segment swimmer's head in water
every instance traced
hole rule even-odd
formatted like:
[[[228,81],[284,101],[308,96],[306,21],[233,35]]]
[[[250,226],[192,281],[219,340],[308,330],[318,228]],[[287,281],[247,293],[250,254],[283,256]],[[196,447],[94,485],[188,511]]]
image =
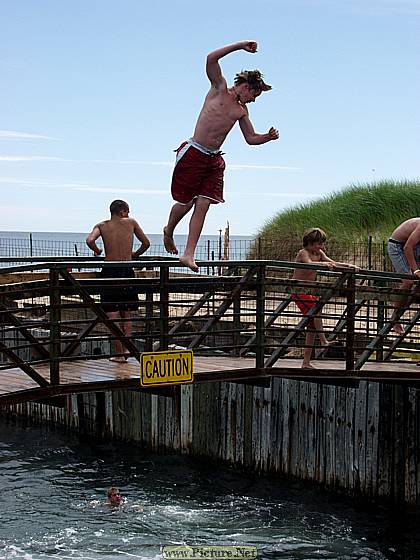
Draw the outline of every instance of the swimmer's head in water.
[[[111,487],[107,490],[107,494],[108,500],[110,505],[120,505],[122,500],[122,497],[118,488],[116,487]]]
[[[318,228],[312,228],[304,232],[303,241],[303,248],[316,243],[322,244],[326,242],[327,238],[326,234],[322,229]]]
[[[121,212],[129,212],[129,204],[122,200],[115,200],[111,203],[110,208],[110,212],[112,216]]]

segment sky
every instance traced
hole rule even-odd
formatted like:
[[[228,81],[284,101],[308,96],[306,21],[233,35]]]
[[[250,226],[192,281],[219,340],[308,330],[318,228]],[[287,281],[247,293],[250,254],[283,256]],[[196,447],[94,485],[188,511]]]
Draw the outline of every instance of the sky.
[[[279,129],[280,139],[261,146],[248,146],[236,124],[223,145],[227,167],[225,175],[225,204],[210,207],[203,232],[214,235],[229,222],[231,235],[254,235],[271,217],[285,209],[326,195],[350,185],[386,179],[418,179],[420,134],[420,0],[232,0],[201,2],[189,0],[147,2],[128,0],[0,0],[0,208],[2,220],[0,230],[86,232],[109,215],[109,203],[119,197],[129,202],[131,213],[147,233],[160,233],[173,202],[169,193],[175,149],[191,135],[209,85],[205,72],[205,58],[212,50],[240,40],[256,40],[258,53],[234,52],[219,61],[229,86],[238,70],[259,68],[272,88],[248,107],[255,131],[263,133],[273,126]],[[187,233],[187,217],[179,225],[176,233]]]

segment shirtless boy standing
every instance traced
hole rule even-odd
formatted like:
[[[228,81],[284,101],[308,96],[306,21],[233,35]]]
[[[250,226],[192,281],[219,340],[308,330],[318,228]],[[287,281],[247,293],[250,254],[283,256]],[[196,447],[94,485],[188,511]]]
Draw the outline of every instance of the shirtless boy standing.
[[[413,275],[420,279],[420,217],[415,217],[405,221],[396,228],[391,235],[388,241],[388,253],[394,268],[395,272],[402,274]],[[401,288],[406,289],[411,289],[414,281],[406,279],[402,281]],[[399,334],[403,333],[404,329],[400,322],[396,322],[393,328]],[[403,300],[397,307],[402,307],[406,304]],[[391,320],[393,320],[394,314]]]
[[[218,61],[228,54],[241,49],[254,54],[257,50],[257,43],[253,41],[242,41],[221,48],[210,53],[207,57],[206,70],[211,86],[197,121],[193,137],[178,148],[171,186],[172,197],[176,202],[172,208],[164,232],[164,244],[167,251],[173,254],[179,253],[173,239],[174,229],[181,219],[194,207],[189,226],[189,232],[184,255],[180,257],[180,262],[195,272],[199,270],[194,258],[195,251],[210,204],[223,203],[223,178],[225,163],[220,149],[227,135],[238,120],[243,135],[247,143],[251,145],[262,144],[279,138],[279,132],[273,127],[265,134],[256,133],[249,118],[247,104],[253,102],[264,91],[269,91],[272,87],[265,83],[261,74],[258,70],[242,72],[236,75],[233,87],[228,87]]]
[[[327,238],[325,232],[318,228],[314,228],[306,231],[303,237],[303,247],[298,253],[296,257],[296,262],[321,265],[331,269],[338,267],[351,268],[358,269],[355,265],[335,261],[329,258],[323,250],[323,246]],[[314,318],[310,320],[307,326],[307,330],[302,368],[311,369],[315,368],[310,362],[313,353],[315,337],[318,334],[322,346],[326,347],[334,343],[327,341],[323,328],[322,318],[317,314]],[[313,307],[314,308],[320,299],[314,295],[303,293],[294,293],[291,297],[305,317]],[[309,281],[315,281],[317,276],[317,270],[310,269],[296,268],[293,275],[293,279]]]
[[[103,241],[105,250],[105,261],[130,261],[144,253],[150,246],[149,240],[142,230],[137,221],[129,217],[129,205],[123,200],[114,200],[110,206],[111,219],[96,224],[86,240],[88,246],[98,257],[102,251],[97,245],[96,240],[101,236]],[[131,319],[131,311],[136,309],[137,292],[129,288],[111,287],[103,290],[101,294],[101,303],[103,308],[107,313],[110,319]],[[117,267],[115,268],[103,268],[101,273],[103,278],[134,278],[134,271],[132,267]],[[110,358],[113,362],[126,363],[128,355],[120,341],[116,339],[115,343],[116,357]],[[132,331],[131,320],[120,322],[120,327],[126,337],[131,337]],[[133,235],[140,241],[140,247],[133,253]]]

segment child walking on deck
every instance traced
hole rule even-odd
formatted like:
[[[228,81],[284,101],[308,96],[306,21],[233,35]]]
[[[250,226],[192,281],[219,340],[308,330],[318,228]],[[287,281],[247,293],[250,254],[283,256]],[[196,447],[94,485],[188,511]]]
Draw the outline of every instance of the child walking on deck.
[[[357,266],[347,263],[337,262],[328,257],[322,248],[327,239],[325,232],[318,228],[313,228],[305,232],[303,239],[303,247],[298,253],[296,257],[296,262],[310,264],[317,264],[332,269],[339,267],[353,268],[357,270]],[[334,343],[327,340],[324,332],[322,319],[319,312],[308,322],[305,342],[304,359],[303,358],[302,368],[309,369],[317,369],[311,363],[315,340],[317,333],[322,346],[327,347]],[[311,310],[317,305],[319,298],[313,295],[302,293],[293,293],[292,298],[304,316],[308,315]],[[317,276],[317,270],[310,269],[296,268],[293,275],[293,279],[309,281],[315,281]]]

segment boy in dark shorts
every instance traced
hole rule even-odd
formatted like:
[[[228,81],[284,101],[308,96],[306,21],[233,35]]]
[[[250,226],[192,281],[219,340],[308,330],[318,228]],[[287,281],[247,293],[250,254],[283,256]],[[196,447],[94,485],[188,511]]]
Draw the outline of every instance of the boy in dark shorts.
[[[96,244],[96,240],[101,236],[103,241],[105,250],[105,261],[130,261],[144,253],[151,246],[149,241],[136,220],[129,218],[129,206],[124,200],[115,200],[110,204],[111,219],[96,224],[86,240],[88,246],[96,255],[100,255],[102,251]],[[128,287],[122,288],[117,286],[103,289],[101,293],[101,303],[110,319],[130,319],[132,311],[137,309],[137,292],[132,288]],[[134,278],[134,271],[132,267],[102,268],[101,275],[105,278]],[[116,357],[110,358],[111,361],[122,363],[126,362],[128,355],[120,341],[116,339],[115,344]],[[122,321],[119,326],[127,338],[131,337],[132,331],[132,321]],[[141,242],[138,250],[132,251],[134,235]]]
[[[305,232],[303,239],[303,247],[298,253],[296,257],[296,262],[321,265],[331,269],[337,267],[358,268],[351,264],[334,261],[327,256],[323,249],[323,246],[327,238],[325,232],[318,228],[313,228]],[[308,322],[305,343],[304,358],[301,368],[310,369],[316,369],[310,362],[313,353],[315,338],[318,333],[321,345],[326,347],[334,343],[327,341],[323,328],[322,318],[318,314]],[[315,307],[320,298],[310,294],[300,293],[294,293],[291,297],[304,316],[308,315],[311,309]],[[315,281],[317,276],[317,270],[298,268],[294,270],[293,279],[309,281]]]
[[[221,58],[234,51],[243,50],[254,54],[257,49],[257,43],[253,41],[242,41],[219,49],[210,53],[207,57],[206,70],[211,86],[197,121],[193,137],[178,148],[171,186],[172,197],[176,202],[172,207],[164,233],[164,244],[167,251],[173,254],[179,253],[173,239],[174,229],[182,218],[194,207],[194,211],[190,220],[188,238],[184,255],[180,257],[180,262],[195,272],[199,270],[194,257],[196,246],[202,230],[206,214],[210,204],[223,203],[223,178],[225,163],[220,149],[227,135],[237,121],[247,143],[253,145],[262,144],[279,138],[279,132],[272,126],[266,134],[256,134],[249,118],[247,104],[253,102],[264,91],[269,91],[272,87],[265,83],[261,74],[258,70],[242,72],[236,75],[233,87],[228,87],[219,64]]]

